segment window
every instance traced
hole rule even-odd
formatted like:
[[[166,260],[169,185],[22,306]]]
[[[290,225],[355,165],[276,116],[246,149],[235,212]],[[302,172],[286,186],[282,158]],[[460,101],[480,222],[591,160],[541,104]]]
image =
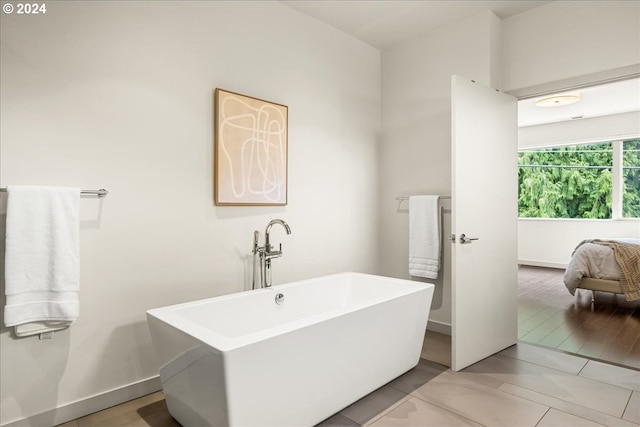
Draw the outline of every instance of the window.
[[[623,217],[632,218],[640,218],[640,139],[623,142],[622,161],[622,172],[623,194],[622,202],[623,210]]]
[[[606,219],[623,217],[636,218],[640,217],[640,140],[631,140],[578,145],[520,151],[518,160],[519,218],[573,218]],[[614,205],[614,200],[620,200],[621,210]],[[620,179],[615,178],[619,173]]]

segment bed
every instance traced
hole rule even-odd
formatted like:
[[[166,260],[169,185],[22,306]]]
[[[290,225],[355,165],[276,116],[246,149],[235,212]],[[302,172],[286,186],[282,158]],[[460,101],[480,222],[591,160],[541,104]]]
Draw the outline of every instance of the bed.
[[[577,289],[592,290],[592,302],[595,302],[596,291],[624,294],[627,301],[640,300],[640,238],[618,238],[616,239],[592,239],[582,241],[576,248],[567,267],[564,277],[564,283],[571,294],[575,295]]]

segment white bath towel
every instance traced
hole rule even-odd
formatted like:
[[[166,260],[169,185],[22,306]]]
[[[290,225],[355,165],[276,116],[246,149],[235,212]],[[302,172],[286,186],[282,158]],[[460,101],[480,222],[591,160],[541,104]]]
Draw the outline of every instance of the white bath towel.
[[[4,322],[6,326],[17,326],[16,331],[17,336],[29,335],[51,330],[58,330],[75,322],[79,312],[79,211],[80,189],[62,187],[8,186],[6,229],[5,284],[6,304],[4,310]]]
[[[439,196],[411,196],[409,202],[409,275],[434,279],[437,278],[440,265],[440,233]]]

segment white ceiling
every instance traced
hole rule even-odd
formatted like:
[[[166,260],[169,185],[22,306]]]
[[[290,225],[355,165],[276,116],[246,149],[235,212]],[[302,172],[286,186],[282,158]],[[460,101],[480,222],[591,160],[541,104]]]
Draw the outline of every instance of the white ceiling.
[[[435,29],[489,10],[502,19],[542,6],[551,1],[499,0],[495,1],[475,0],[289,0],[282,3],[347,33],[378,49],[383,50],[403,41],[427,34]],[[569,120],[580,115],[585,118],[635,111],[640,111],[640,78],[600,86],[581,89],[581,99],[578,103],[563,107],[543,108],[534,106],[535,99],[519,101],[519,126],[525,126]]]
[[[381,50],[408,39],[426,34],[439,27],[490,10],[502,19],[534,8],[550,2],[546,1],[503,0],[494,1],[474,0],[457,0],[453,1],[431,0],[339,0],[289,0],[282,3],[339,29]]]
[[[595,117],[636,111],[640,111],[640,78],[626,80],[569,91],[580,93],[580,101],[569,105],[558,107],[539,107],[535,105],[536,98],[521,100],[518,103],[519,126],[525,126]]]

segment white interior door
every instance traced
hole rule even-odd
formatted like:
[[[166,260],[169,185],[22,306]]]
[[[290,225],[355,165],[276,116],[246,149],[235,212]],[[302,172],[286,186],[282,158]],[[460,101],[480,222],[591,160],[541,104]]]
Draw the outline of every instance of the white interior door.
[[[457,371],[516,343],[517,339],[517,99],[459,76],[452,76],[452,238],[452,288],[452,370]],[[476,239],[461,243],[463,234],[468,238]]]

